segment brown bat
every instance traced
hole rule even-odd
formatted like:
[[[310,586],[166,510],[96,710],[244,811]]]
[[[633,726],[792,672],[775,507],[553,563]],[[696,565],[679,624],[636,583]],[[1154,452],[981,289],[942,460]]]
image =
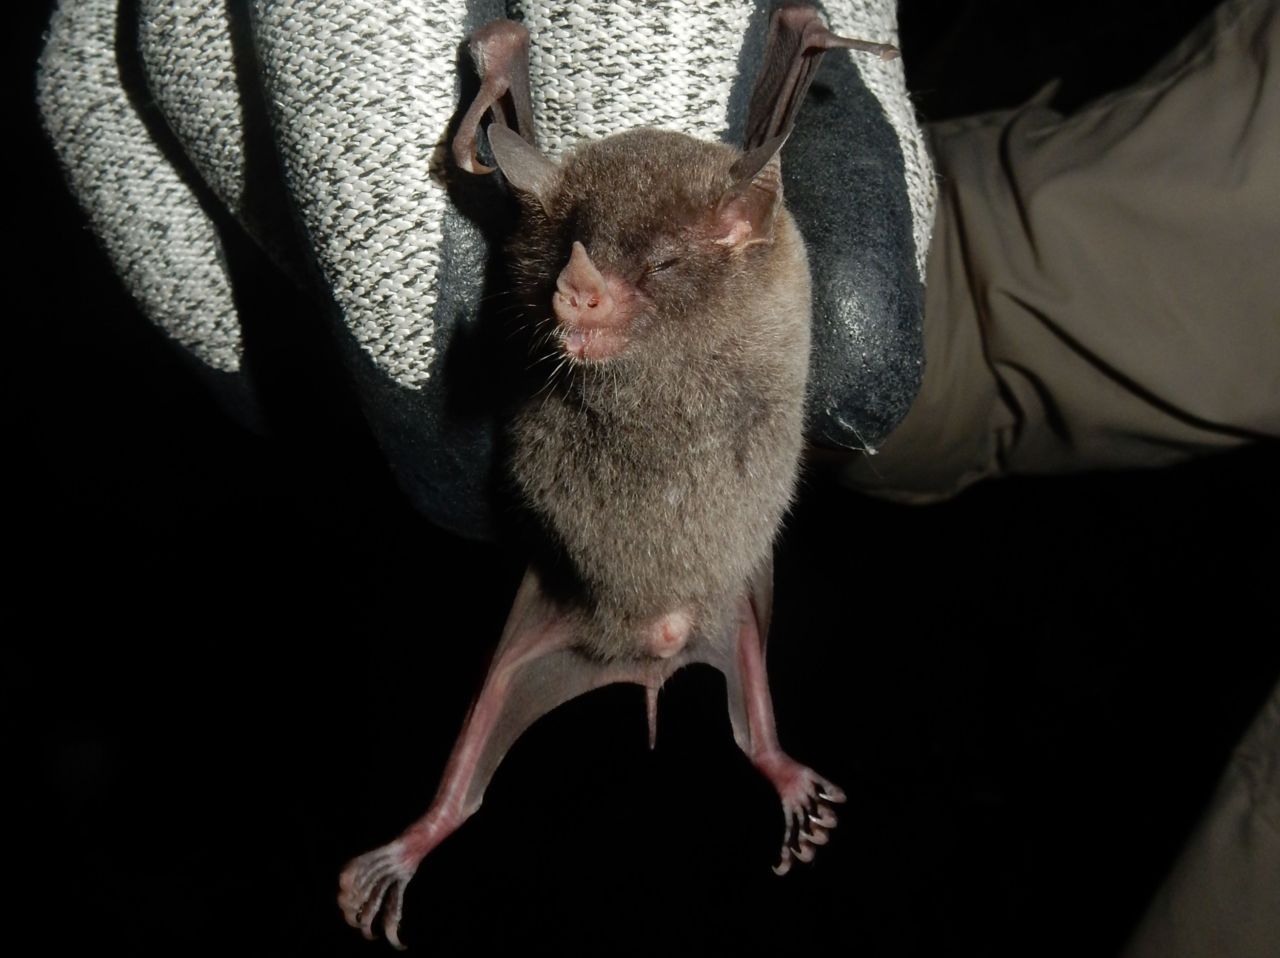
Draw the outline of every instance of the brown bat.
[[[538,327],[533,359],[551,359],[556,372],[519,410],[510,428],[511,477],[549,544],[548,557],[529,565],[490,667],[427,813],[393,842],[351,861],[341,875],[339,902],[347,921],[370,937],[379,914],[386,937],[396,947],[405,887],[425,856],[479,808],[487,784],[508,749],[533,721],[565,701],[612,682],[638,683],[646,689],[652,748],[658,690],[671,673],[692,662],[711,664],[725,674],[734,740],[779,792],[786,822],[778,873],[812,857],[837,822],[831,805],[845,800],[839,788],[781,751],[765,671],[765,640],[772,606],[772,544],[793,494],[803,443],[803,416],[810,333],[810,279],[803,241],[783,202],[779,152],[825,49],[850,46],[894,57],[894,48],[836,37],[811,7],[787,7],[775,12],[741,150],[668,131],[642,128],[583,145],[556,165],[533,146],[525,29],[502,20],[478,30],[470,45],[483,82],[453,144],[459,167],[489,173],[474,155],[480,121],[491,113],[488,138],[497,166],[520,200],[521,222],[507,251],[519,301]]]

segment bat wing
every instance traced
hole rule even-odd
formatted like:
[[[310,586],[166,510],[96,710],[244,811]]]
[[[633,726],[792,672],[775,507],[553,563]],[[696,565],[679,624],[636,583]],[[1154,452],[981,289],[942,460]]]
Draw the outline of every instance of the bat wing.
[[[454,157],[459,167],[469,172],[480,174],[491,173],[493,168],[481,163],[476,154],[476,141],[479,128],[486,113],[491,113],[495,124],[513,129],[529,144],[535,143],[528,65],[529,34],[524,26],[511,20],[496,20],[476,30],[470,40],[469,48],[481,80],[480,89],[464,116],[452,145]]]
[[[480,807],[486,787],[507,751],[533,722],[562,703],[601,686],[622,681],[649,681],[632,663],[613,664],[591,660],[574,649],[572,624],[559,604],[547,595],[535,571],[531,567],[522,583],[480,693],[472,705],[447,764],[435,798],[426,814],[390,843],[351,860],[343,871],[339,884],[339,904],[348,923],[372,937],[372,924],[381,916],[383,930],[392,944],[400,947],[398,935],[406,887],[424,858]]]
[[[767,698],[767,688],[761,688],[759,681],[753,681],[751,662],[758,660],[762,666],[772,615],[773,593],[773,561],[770,555],[756,571],[739,600],[739,613],[728,633],[717,640],[701,643],[691,650],[690,661],[712,666],[725,677],[729,716],[735,740],[741,749],[750,755],[757,744],[752,740],[760,735],[752,720],[753,700],[762,694]],[[744,649],[744,642],[754,643],[755,649]],[[763,672],[758,672],[756,680],[763,679]],[[772,708],[770,703],[766,709],[771,716]]]
[[[618,682],[647,683],[645,671],[632,662],[603,662],[592,659],[575,649],[574,628],[562,607],[547,595],[536,572],[530,566],[519,590],[482,688],[471,709],[445,773],[436,802],[437,806],[456,799],[460,822],[479,808],[486,786],[508,750],[530,725],[557,706],[595,689]]]
[[[842,37],[830,31],[820,13],[811,6],[784,6],[775,11],[772,18],[762,67],[751,96],[743,148],[747,154],[774,141],[780,142],[790,133],[800,106],[826,51],[835,48],[848,48],[877,54],[885,60],[898,56],[898,50],[890,45]]]

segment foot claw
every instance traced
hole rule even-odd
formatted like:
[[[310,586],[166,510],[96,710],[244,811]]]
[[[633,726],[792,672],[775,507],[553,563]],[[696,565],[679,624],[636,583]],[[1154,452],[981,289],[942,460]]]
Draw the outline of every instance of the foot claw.
[[[779,863],[771,868],[775,875],[782,876],[788,873],[791,867],[792,854],[789,847],[784,845]]]
[[[815,830],[805,831],[800,833],[801,841],[812,845],[819,846],[825,845],[829,842],[830,838],[826,831],[819,829]]]
[[[398,928],[402,913],[404,889],[404,884],[394,884],[388,894],[383,913],[383,930],[389,943],[397,950],[405,950],[405,946],[400,941],[398,935]]]
[[[373,924],[381,913],[383,931],[391,945],[402,949],[398,936],[398,927],[402,911],[404,889],[416,870],[417,861],[406,855],[403,842],[396,841],[350,861],[340,876],[338,903],[348,924],[359,929],[365,938],[370,940],[374,939]]]
[[[845,802],[845,793],[835,785],[786,756],[775,753],[758,765],[778,790],[784,813],[784,838],[780,860],[773,869],[775,874],[782,875],[789,872],[794,861],[808,863],[815,857],[817,849],[830,841],[829,831],[837,825],[837,817],[828,803]]]
[[[832,810],[824,805],[819,805],[815,811],[808,814],[808,818],[811,825],[824,829],[830,829],[835,827],[838,822],[837,818]]]

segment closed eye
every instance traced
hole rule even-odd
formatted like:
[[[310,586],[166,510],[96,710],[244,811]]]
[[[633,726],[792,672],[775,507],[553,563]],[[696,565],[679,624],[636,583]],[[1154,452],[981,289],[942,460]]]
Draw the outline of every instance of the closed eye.
[[[650,275],[666,270],[680,262],[679,258],[671,258],[649,267],[646,273]]]

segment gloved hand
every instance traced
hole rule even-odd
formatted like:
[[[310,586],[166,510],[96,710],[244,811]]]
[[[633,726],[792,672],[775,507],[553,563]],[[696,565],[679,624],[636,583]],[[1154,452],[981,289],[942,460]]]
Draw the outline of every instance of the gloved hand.
[[[281,267],[310,288],[328,309],[368,417],[401,484],[420,511],[440,525],[474,538],[491,535],[497,409],[458,400],[486,375],[483,350],[466,349],[478,336],[490,249],[479,227],[457,209],[446,187],[451,119],[467,104],[465,36],[509,9],[491,0],[255,0],[247,9],[219,0],[137,0],[137,23],[120,19],[117,0],[60,0],[38,76],[41,112],[70,183],[126,286],[148,316],[225,391],[248,395],[242,331],[217,228],[202,204],[211,193]],[[816,443],[871,452],[907,412],[924,365],[921,336],[923,265],[935,202],[932,171],[906,95],[900,61],[885,62],[837,51],[827,55],[784,155],[785,196],[808,244],[815,300],[808,431]],[[663,126],[710,139],[739,142],[772,3],[723,0],[697,6],[613,3],[599,10],[528,0],[509,10],[530,29],[534,112],[544,151],[553,158],[577,142],[641,125]],[[844,0],[825,5],[834,31],[893,43],[897,22],[891,0]]]

